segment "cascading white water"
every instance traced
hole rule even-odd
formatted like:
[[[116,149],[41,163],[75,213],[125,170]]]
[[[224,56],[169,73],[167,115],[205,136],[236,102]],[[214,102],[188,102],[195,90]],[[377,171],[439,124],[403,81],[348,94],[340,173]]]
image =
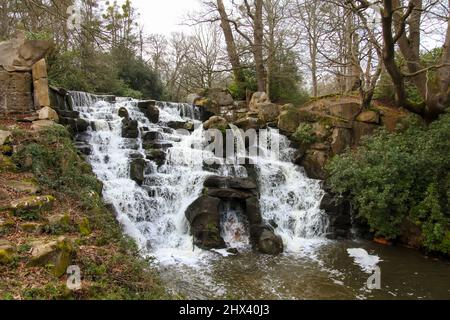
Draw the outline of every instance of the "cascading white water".
[[[302,250],[306,240],[320,239],[326,234],[328,227],[328,220],[324,212],[320,210],[320,204],[325,192],[321,189],[320,181],[308,179],[304,170],[292,163],[295,150],[290,147],[290,141],[276,130],[271,130],[269,137],[275,140],[268,144],[279,148],[279,154],[264,149],[259,157],[253,159],[258,169],[259,182],[261,190],[261,207],[264,219],[273,223],[277,226],[276,233],[281,236],[286,247],[285,251],[292,253]]]
[[[185,216],[186,209],[202,192],[204,181],[211,172],[205,171],[203,160],[215,156],[204,149],[204,130],[199,122],[196,130],[190,135],[183,135],[166,127],[168,122],[194,120],[198,117],[198,112],[190,105],[161,102],[157,104],[160,111],[160,124],[152,124],[139,109],[135,100],[119,97],[115,103],[104,102],[101,97],[79,92],[71,92],[75,111],[80,111],[80,116],[90,122],[92,127],[83,138],[94,148],[90,160],[96,174],[104,184],[104,199],[117,210],[118,219],[124,226],[127,233],[136,239],[141,248],[157,258],[160,263],[190,263],[210,254],[192,246],[193,242]],[[290,160],[293,150],[289,148],[288,139],[273,131],[271,135],[282,151],[281,159],[274,158],[273,153],[267,150],[254,159],[261,187],[261,204],[264,219],[278,226],[275,231],[283,238],[287,252],[295,252],[299,250],[304,238],[316,238],[324,235],[327,226],[325,216],[318,207],[323,194],[318,181],[308,180],[302,169],[292,164]],[[159,168],[155,163],[148,161],[145,176],[145,181],[142,187],[130,179],[130,159],[139,156],[145,159],[145,152],[142,148],[142,139],[122,139],[122,120],[117,113],[122,106],[127,109],[131,118],[138,121],[141,132],[147,130],[160,133],[164,141],[169,141],[173,146],[168,149],[166,163]],[[229,246],[236,248],[249,248],[248,234],[244,232],[245,225],[237,211],[227,209],[222,228],[223,237]],[[215,168],[214,174],[224,175],[247,176],[244,167],[223,165]]]

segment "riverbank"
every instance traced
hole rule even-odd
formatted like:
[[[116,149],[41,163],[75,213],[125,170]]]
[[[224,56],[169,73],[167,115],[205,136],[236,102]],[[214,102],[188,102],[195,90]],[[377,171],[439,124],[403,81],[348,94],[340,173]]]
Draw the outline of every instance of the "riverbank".
[[[94,175],[90,166],[74,147],[68,131],[63,127],[58,125],[32,130],[31,123],[8,120],[0,120],[0,129],[5,138],[1,145],[0,183],[0,299],[128,299],[164,299],[171,298],[165,291],[159,280],[157,272],[150,267],[150,261],[142,258],[134,241],[125,236],[111,209],[105,205],[100,197],[102,186]],[[73,291],[68,289],[66,269],[71,265],[78,266],[81,272],[81,290]]]

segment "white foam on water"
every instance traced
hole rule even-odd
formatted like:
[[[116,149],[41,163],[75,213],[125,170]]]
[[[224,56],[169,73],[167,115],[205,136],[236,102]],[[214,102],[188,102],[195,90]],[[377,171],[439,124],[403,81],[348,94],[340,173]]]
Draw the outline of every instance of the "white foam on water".
[[[372,273],[376,268],[381,261],[382,261],[379,256],[375,255],[370,255],[365,249],[359,248],[354,248],[350,249],[346,249],[350,257],[354,259],[355,263],[361,268],[361,270],[367,273]]]

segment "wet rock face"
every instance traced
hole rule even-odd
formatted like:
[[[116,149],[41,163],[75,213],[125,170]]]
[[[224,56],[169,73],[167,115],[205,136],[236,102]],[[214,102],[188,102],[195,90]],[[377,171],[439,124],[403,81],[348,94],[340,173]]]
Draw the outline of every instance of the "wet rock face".
[[[350,231],[352,227],[351,208],[350,203],[329,192],[324,197],[321,202],[320,209],[326,211],[328,215],[330,224],[329,228],[329,232],[327,236],[330,239],[346,239],[350,237],[351,233]]]
[[[145,180],[144,173],[146,165],[146,164],[145,160],[141,158],[133,159],[130,165],[130,178],[134,181],[139,185],[142,186]]]
[[[139,101],[138,103],[138,107],[144,114],[149,120],[150,122],[155,123],[155,124],[159,122],[160,112],[158,108],[156,106],[156,101],[152,100],[146,100],[144,101]]]
[[[191,228],[191,233],[194,238],[194,244],[199,247],[206,250],[215,249],[222,249],[226,247],[223,239],[221,235],[220,220],[221,218],[219,209],[220,199],[207,196],[202,196],[193,203],[186,211],[186,217],[190,224]]]
[[[133,139],[137,139],[139,136],[138,121],[129,119],[124,119],[122,123],[123,123],[122,132],[122,137],[124,138]]]
[[[250,178],[241,178],[214,176],[209,176],[204,183],[204,195],[198,199],[190,206],[186,212],[186,216],[191,225],[191,231],[198,246],[205,249],[219,249],[224,248],[225,244],[220,235],[221,231],[221,221],[226,212],[220,208],[238,207],[241,208],[240,213],[244,215],[249,227],[250,239],[255,250],[263,254],[277,255],[283,252],[283,243],[280,237],[276,236],[273,229],[264,224],[258,198],[257,183]],[[208,223],[210,227],[205,227]]]
[[[274,232],[272,228],[265,225],[253,225],[251,228],[251,236],[253,243],[255,249],[259,252],[263,254],[272,255],[277,255],[281,254],[284,250],[284,246],[281,237],[277,236]]]
[[[247,190],[253,190],[257,189],[256,183],[252,180],[248,178],[220,177],[222,176],[211,176],[206,179],[204,186],[207,188],[231,188]]]

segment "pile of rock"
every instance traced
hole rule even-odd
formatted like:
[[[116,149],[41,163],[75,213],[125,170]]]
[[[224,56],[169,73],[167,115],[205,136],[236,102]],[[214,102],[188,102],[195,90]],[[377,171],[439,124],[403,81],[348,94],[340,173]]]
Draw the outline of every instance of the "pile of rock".
[[[223,240],[221,231],[222,229],[221,224],[225,213],[223,209],[229,207],[228,204],[242,208],[242,211],[248,224],[248,229],[253,247],[257,251],[264,254],[277,255],[283,252],[283,243],[280,237],[275,234],[273,228],[263,222],[262,214],[260,209],[257,188],[257,184],[252,179],[214,176],[210,176],[205,181],[203,195],[190,205],[186,212],[186,217],[190,224],[195,245],[204,249],[221,249],[226,247],[225,241]]]
[[[323,180],[327,179],[326,165],[333,156],[343,153],[348,148],[352,148],[360,145],[364,137],[371,135],[378,129],[384,126],[389,130],[393,131],[396,127],[409,113],[402,110],[375,106],[370,110],[363,110],[358,98],[346,97],[331,97],[311,102],[300,109],[290,105],[283,106],[278,121],[278,128],[296,144],[298,152],[294,162],[304,168],[310,178]],[[298,129],[306,127],[311,139],[305,140],[298,136]]]
[[[249,110],[245,101],[235,101],[228,90],[214,88],[190,95],[186,99],[187,103],[191,104],[199,108],[201,115],[201,121],[208,121],[212,116],[219,116],[224,118],[229,122],[234,122],[246,116]]]

